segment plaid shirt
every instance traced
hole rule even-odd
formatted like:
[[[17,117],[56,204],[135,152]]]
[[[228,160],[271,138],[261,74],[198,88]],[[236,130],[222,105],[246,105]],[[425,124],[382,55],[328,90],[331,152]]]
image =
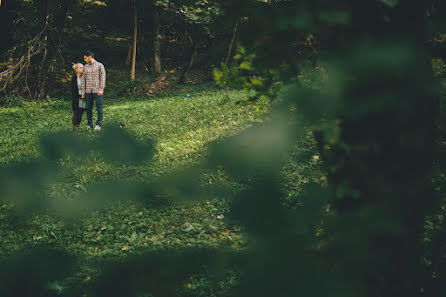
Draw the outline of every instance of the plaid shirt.
[[[103,92],[105,86],[106,78],[106,74],[105,69],[102,63],[94,61],[92,65],[88,64],[84,65],[84,69],[82,87],[82,92],[86,94],[90,93],[94,93]]]

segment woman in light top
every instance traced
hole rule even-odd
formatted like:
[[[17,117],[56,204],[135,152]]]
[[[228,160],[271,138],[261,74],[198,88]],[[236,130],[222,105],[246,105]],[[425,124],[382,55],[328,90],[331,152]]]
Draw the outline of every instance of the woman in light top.
[[[74,131],[79,128],[82,118],[83,114],[86,109],[86,100],[81,98],[82,92],[83,65],[81,63],[73,64],[73,70],[75,71],[75,75],[73,75],[71,82],[72,102],[72,106],[73,114],[72,118],[73,130]]]

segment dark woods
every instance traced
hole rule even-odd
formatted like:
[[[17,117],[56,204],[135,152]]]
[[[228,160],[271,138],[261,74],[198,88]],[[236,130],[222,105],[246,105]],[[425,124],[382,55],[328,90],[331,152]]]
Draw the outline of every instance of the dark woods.
[[[0,53],[2,60],[0,67],[2,97],[6,94],[16,94],[36,99],[45,98],[49,95],[59,95],[63,90],[65,80],[71,71],[70,64],[81,60],[80,48],[90,48],[108,65],[128,68],[130,81],[134,81],[136,72],[142,75],[153,75],[174,70],[178,73],[177,81],[184,83],[188,74],[193,67],[201,69],[209,75],[212,65],[217,65],[225,59],[230,59],[225,55],[232,36],[232,21],[227,23],[223,16],[227,8],[221,2],[193,1],[126,1],[122,0],[102,1],[83,1],[77,0],[55,1],[50,0],[28,1],[9,0],[4,2],[0,8],[3,23],[2,42]]]
[[[102,275],[87,287],[77,286],[62,291],[64,296],[176,296],[181,283],[192,274],[204,271],[220,282],[228,268],[241,271],[239,281],[226,296],[405,296],[442,296],[446,295],[445,229],[442,211],[444,207],[444,106],[440,81],[432,69],[432,58],[444,58],[445,7],[441,1],[394,0],[344,1],[189,1],[106,1],[103,8],[93,7],[89,1],[13,1],[3,0],[0,20],[9,30],[3,30],[1,88],[8,93],[43,99],[48,92],[49,77],[58,76],[55,65],[69,64],[85,44],[109,63],[155,74],[177,67],[179,81],[184,83],[189,72],[198,65],[210,70],[215,64],[214,77],[220,86],[245,89],[249,95],[246,104],[271,107],[271,115],[266,122],[212,146],[199,169],[223,168],[228,175],[246,185],[245,191],[233,197],[229,220],[242,225],[248,237],[248,246],[241,251],[196,248],[142,253],[117,262],[101,264]],[[62,133],[41,138],[43,157],[35,164],[18,164],[0,169],[0,196],[2,200],[16,202],[26,214],[35,209],[49,208],[70,220],[124,193],[129,199],[155,201],[169,188],[191,191],[198,181],[196,168],[182,177],[166,177],[166,184],[114,182],[86,190],[87,201],[60,201],[56,203],[35,197],[61,169],[58,161],[63,154],[80,154],[91,140]],[[50,296],[56,292],[47,286],[71,271],[75,256],[43,247],[6,258],[1,266],[0,296]],[[327,184],[308,184],[301,195],[302,204],[295,208],[284,207],[281,168],[282,157],[302,136],[307,129],[314,135],[327,175]],[[152,158],[152,144],[138,142],[117,127],[97,139],[95,145],[108,162],[133,163]],[[103,32],[108,27],[137,38],[126,40],[120,52],[109,47]],[[321,88],[310,87],[302,78],[302,74],[315,69],[328,75]],[[431,233],[425,230],[432,217],[438,218]],[[12,181],[22,187],[11,187]]]
[[[1,86],[2,92],[15,93],[34,98],[45,98],[47,93],[47,82],[50,69],[61,65],[64,61],[58,57],[63,56],[62,49],[64,45],[64,35],[66,31],[66,21],[69,9],[73,6],[74,1],[55,1],[47,0],[28,2],[11,0],[13,1],[5,1],[0,9],[6,30],[2,30],[4,43],[0,53],[3,58],[1,77]]]

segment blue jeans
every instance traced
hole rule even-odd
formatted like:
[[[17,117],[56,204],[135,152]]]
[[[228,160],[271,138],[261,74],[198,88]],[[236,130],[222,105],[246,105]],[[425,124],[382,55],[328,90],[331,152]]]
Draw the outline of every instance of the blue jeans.
[[[101,126],[103,121],[103,113],[102,96],[98,96],[98,94],[96,93],[88,93],[90,94],[86,94],[87,115],[88,125],[90,126],[94,126],[92,125],[93,119],[93,112],[92,112],[94,101],[96,102],[97,116],[97,120],[96,125]]]

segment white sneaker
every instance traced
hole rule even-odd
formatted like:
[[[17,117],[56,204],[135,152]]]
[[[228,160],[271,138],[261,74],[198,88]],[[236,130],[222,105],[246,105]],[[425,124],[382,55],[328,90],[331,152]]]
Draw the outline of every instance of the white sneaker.
[[[92,126],[88,125],[87,126],[87,130],[91,130],[92,128]]]
[[[101,130],[101,126],[97,125],[96,125],[94,129],[98,131]]]

